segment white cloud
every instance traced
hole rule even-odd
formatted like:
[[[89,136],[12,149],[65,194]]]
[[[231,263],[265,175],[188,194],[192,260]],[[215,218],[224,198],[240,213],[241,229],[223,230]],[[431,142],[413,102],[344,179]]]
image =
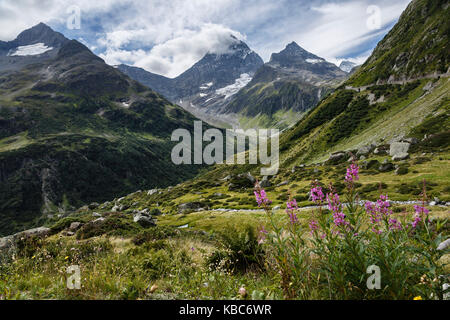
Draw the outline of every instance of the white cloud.
[[[203,57],[207,52],[221,54],[227,52],[229,45],[236,41],[230,36],[233,35],[240,40],[244,38],[240,33],[220,25],[210,24],[206,24],[198,30],[183,30],[177,33],[175,37],[162,43],[154,45],[150,50],[146,51],[141,49],[135,50],[125,50],[121,48],[129,42],[129,33],[116,33],[111,42],[109,38],[100,40],[100,44],[104,45],[108,48],[105,53],[100,55],[108,64],[118,64],[122,62],[127,62],[135,66],[140,67],[153,72],[171,77],[175,77],[190,67]],[[124,37],[116,37],[120,35]]]
[[[380,6],[383,27],[395,21],[411,0],[340,0],[331,1],[317,0],[275,0],[150,0],[146,1],[120,0],[99,1],[85,0],[75,1],[81,10],[81,29],[79,33],[65,29],[65,22],[68,17],[67,9],[74,4],[73,0],[0,0],[0,40],[12,40],[21,31],[42,21],[53,26],[59,26],[58,31],[78,39],[82,37],[87,45],[111,64],[125,63],[143,67],[148,70],[172,77],[179,74],[191,66],[207,52],[217,47],[219,51],[227,44],[228,34],[232,33],[241,38],[246,38],[246,42],[267,62],[271,53],[280,51],[293,40],[306,49],[333,62],[345,57],[362,60],[370,51],[366,45],[387,31],[383,29],[378,33],[368,30],[366,23],[368,16],[366,9],[370,5]]]

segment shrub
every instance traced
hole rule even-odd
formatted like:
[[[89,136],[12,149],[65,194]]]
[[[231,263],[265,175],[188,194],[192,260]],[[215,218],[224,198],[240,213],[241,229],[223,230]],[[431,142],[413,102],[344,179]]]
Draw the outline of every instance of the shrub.
[[[87,239],[93,237],[104,235],[121,236],[125,236],[137,233],[138,231],[142,229],[140,226],[128,219],[122,216],[109,216],[103,221],[91,222],[84,225],[77,231],[76,236],[77,240]]]
[[[325,195],[320,184],[313,184],[310,194],[317,207],[309,221],[309,228],[312,239],[309,247],[305,245],[306,228],[301,224],[297,215],[300,214],[295,200],[289,200],[286,210],[289,218],[287,224],[276,222],[271,213],[270,202],[264,190],[257,186],[255,192],[258,205],[266,211],[270,232],[263,227],[260,234],[266,250],[274,262],[274,271],[281,277],[280,284],[286,299],[307,297],[307,293],[313,288],[325,297],[336,299],[411,299],[418,296],[434,299],[442,299],[444,292],[442,287],[446,279],[444,270],[445,266],[440,260],[449,250],[438,251],[437,246],[444,238],[441,231],[445,232],[445,222],[432,223],[428,217],[429,211],[425,208],[426,192],[424,180],[422,192],[422,205],[415,205],[412,219],[404,215],[397,217],[392,210],[387,195],[382,194],[375,203],[367,202],[361,207],[354,183],[359,179],[359,169],[355,163],[347,170],[345,204],[341,202],[339,194],[331,192]],[[367,274],[379,271],[379,282]],[[324,204],[328,205],[328,212],[321,209]]]
[[[232,272],[245,272],[254,269],[261,270],[264,266],[264,249],[258,244],[258,240],[254,229],[250,226],[246,226],[243,232],[241,232],[236,229],[232,228],[219,235],[221,248],[213,252],[207,259],[206,265],[212,269],[223,269]]]
[[[166,239],[173,236],[177,235],[178,233],[176,229],[172,227],[164,226],[157,226],[150,229],[148,229],[136,235],[132,240],[132,242],[136,245],[141,245],[148,242],[153,241]]]

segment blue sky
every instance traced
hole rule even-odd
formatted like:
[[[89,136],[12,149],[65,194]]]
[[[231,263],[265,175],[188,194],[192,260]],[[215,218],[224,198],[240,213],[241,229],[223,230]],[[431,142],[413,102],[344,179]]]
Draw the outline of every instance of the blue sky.
[[[81,41],[110,64],[124,63],[141,67],[166,76],[175,77],[191,66],[208,52],[221,52],[227,48],[230,33],[243,40],[267,62],[271,53],[280,51],[293,40],[307,50],[337,64],[344,58],[359,63],[364,62],[378,42],[392,27],[411,0],[314,0],[310,1],[292,0],[145,0],[140,1],[124,0],[77,0],[0,0],[0,40],[12,40],[23,30],[43,21],[68,37]],[[67,29],[67,20],[72,13],[67,11],[74,3],[81,9],[81,29]]]

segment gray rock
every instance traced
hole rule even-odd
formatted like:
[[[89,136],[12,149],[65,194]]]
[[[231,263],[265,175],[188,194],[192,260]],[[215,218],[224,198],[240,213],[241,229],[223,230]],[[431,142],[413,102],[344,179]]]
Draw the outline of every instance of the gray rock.
[[[407,153],[399,153],[401,154],[394,155],[392,158],[393,161],[398,161],[405,160],[409,158],[409,154]]]
[[[95,217],[102,217],[102,215],[96,212],[93,212],[92,216]]]
[[[416,138],[413,137],[409,138],[402,139],[402,142],[404,142],[408,143],[412,145],[416,144],[420,141]]]
[[[432,202],[429,202],[429,206],[435,206],[438,204],[434,201],[430,201]]]
[[[357,151],[356,156],[360,156],[362,155],[367,156],[376,146],[374,144],[370,144],[362,147]]]
[[[194,211],[201,208],[202,206],[202,204],[197,202],[190,202],[188,203],[184,203],[179,205],[178,208],[178,212],[180,213],[184,213],[190,211]]]
[[[264,176],[260,183],[260,187],[265,188],[267,188],[271,186],[272,185],[267,176]]]
[[[379,171],[384,172],[386,172],[394,170],[394,165],[391,163],[383,163],[381,166],[380,164]]]
[[[328,164],[336,164],[344,160],[347,154],[344,152],[337,152],[332,154],[331,154],[328,160],[327,161]]]
[[[149,190],[147,193],[148,196],[150,196],[157,193],[158,191],[158,189],[151,189],[153,190]]]
[[[99,218],[94,220],[90,223],[94,223],[94,224],[102,222],[106,220],[105,218],[101,217]]]
[[[256,179],[252,176],[250,172],[248,172],[245,176],[250,182],[254,184],[256,181]]]
[[[281,209],[281,206],[279,205],[276,206],[272,208],[273,211],[277,211],[277,210]]]
[[[133,221],[138,224],[145,228],[153,226],[156,226],[156,224],[154,220],[149,216],[148,216],[141,214],[137,214],[133,216]]]
[[[359,159],[359,160],[363,161],[361,160],[366,160],[366,156],[362,155],[361,155]]]
[[[80,222],[72,222],[70,225],[69,230],[71,231],[75,231],[79,229],[82,225],[82,223]]]
[[[437,248],[437,250],[444,250],[448,248],[449,246],[450,248],[450,238],[446,240],[442,242],[441,242]]]
[[[390,148],[389,155],[394,158],[394,157],[398,159],[406,157],[407,154],[410,147],[410,143],[404,142],[393,142],[392,144],[391,142]]]
[[[31,236],[44,237],[49,235],[51,230],[50,228],[43,227],[39,227],[31,229],[15,234],[15,236]]]
[[[276,186],[279,187],[289,184],[288,183],[290,182],[286,181],[284,181],[280,183]]]
[[[89,203],[88,208],[92,210],[93,209],[94,209],[98,208],[100,204],[96,202],[94,202],[90,204]]]

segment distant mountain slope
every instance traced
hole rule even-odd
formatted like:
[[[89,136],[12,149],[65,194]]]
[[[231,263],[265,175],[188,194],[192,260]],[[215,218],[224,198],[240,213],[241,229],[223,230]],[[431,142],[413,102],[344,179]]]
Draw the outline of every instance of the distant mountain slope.
[[[341,62],[339,66],[340,69],[348,73],[350,73],[357,65],[357,64],[350,61],[345,60]]]
[[[215,116],[220,112],[218,111],[226,102],[230,96],[234,94],[249,81],[256,71],[263,63],[262,59],[243,42],[230,35],[230,43],[227,51],[220,53],[208,53],[199,61],[190,68],[176,78],[172,79],[151,73],[139,68],[122,65],[117,66],[120,70],[125,73],[135,80],[140,82],[165,96],[173,102],[178,104],[200,118],[210,122],[221,121],[220,117]]]
[[[446,0],[413,0],[401,16],[399,21],[377,46],[370,57],[348,83],[356,87],[378,83],[378,84],[420,77],[426,75],[435,73],[444,74],[449,72],[450,48],[449,40],[450,36],[450,2]]]
[[[346,77],[346,73],[333,64],[303,49],[293,41],[281,52],[272,54],[270,61],[258,70],[251,82],[238,93],[224,109],[225,113],[235,113],[240,115],[241,123],[244,127],[250,127],[256,124],[281,128],[285,128],[299,119],[302,114],[314,106]],[[259,120],[254,121],[255,117]]]
[[[196,174],[201,166],[175,166],[170,158],[172,144],[170,137],[173,130],[180,128],[192,129],[195,118],[179,107],[172,104],[161,96],[131,79],[96,56],[80,43],[74,40],[63,39],[53,50],[52,55],[44,58],[40,55],[29,63],[28,57],[15,57],[21,66],[0,75],[0,235],[22,229],[49,215],[60,214],[86,203],[109,199],[140,189],[175,184]],[[28,32],[32,35],[19,43],[24,46],[42,41],[52,37],[47,28],[40,25]],[[37,30],[44,30],[46,37],[42,38]],[[53,38],[60,38],[56,32]]]
[[[365,145],[389,143],[407,137],[424,138],[424,134],[431,134],[440,139],[443,148],[448,147],[450,101],[449,96],[450,88],[449,73],[437,77],[436,73],[446,72],[448,68],[450,25],[447,18],[450,13],[449,1],[413,0],[400,18],[398,22],[383,40],[379,43],[371,56],[361,68],[334,93],[308,114],[294,127],[282,137],[282,149],[288,163],[303,161],[326,160],[330,153],[342,150],[355,150]]]

